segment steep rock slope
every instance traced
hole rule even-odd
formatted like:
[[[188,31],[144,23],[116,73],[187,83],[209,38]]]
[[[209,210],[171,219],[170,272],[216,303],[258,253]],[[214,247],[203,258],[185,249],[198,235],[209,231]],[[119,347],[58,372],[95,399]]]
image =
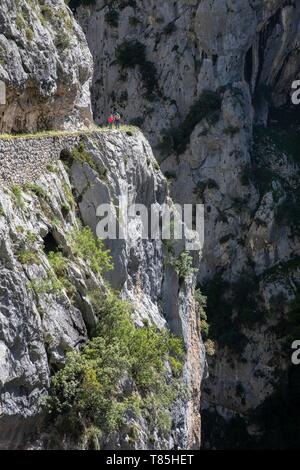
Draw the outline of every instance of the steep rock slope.
[[[208,447],[265,446],[284,447],[297,445],[297,419],[291,411],[297,406],[298,372],[291,366],[290,351],[292,328],[291,312],[299,310],[290,303],[298,297],[299,281],[299,159],[298,118],[285,107],[290,103],[291,84],[299,72],[299,4],[290,0],[258,1],[184,0],[173,3],[165,1],[106,2],[99,0],[94,4],[76,9],[76,15],[85,32],[95,63],[92,97],[96,118],[102,121],[114,106],[122,111],[126,120],[132,120],[142,126],[152,143],[163,170],[170,182],[173,199],[181,203],[202,202],[206,207],[205,243],[203,257],[199,270],[199,283],[208,298],[208,321],[211,325],[210,335],[216,343],[216,356],[209,361],[210,379],[205,382],[203,404],[204,428],[204,445]],[[267,125],[266,129],[253,126]],[[278,419],[269,419],[277,414]]]
[[[167,202],[167,183],[158,169],[150,147],[140,131],[124,132],[100,133],[82,137],[81,144],[75,147],[67,143],[61,154],[66,167],[59,160],[53,161],[34,183],[29,180],[22,186],[1,187],[0,244],[0,274],[1,280],[0,303],[0,374],[1,392],[0,447],[5,449],[20,448],[86,448],[91,446],[105,448],[169,448],[175,445],[184,448],[199,447],[200,433],[199,406],[201,380],[205,360],[194,303],[194,292],[195,277],[192,271],[184,279],[180,279],[173,265],[165,262],[166,249],[161,241],[144,241],[139,237],[132,240],[110,242],[114,269],[106,280],[93,270],[89,260],[80,253],[84,240],[74,249],[79,220],[95,229],[97,221],[96,210],[100,203],[109,203],[115,209],[118,197],[128,194],[132,203],[142,202],[147,206]],[[64,367],[67,352],[80,348],[85,344],[101,320],[90,293],[105,294],[107,280],[132,304],[134,322],[141,328],[146,321],[160,329],[168,328],[183,339],[186,351],[182,382],[188,387],[172,411],[172,430],[162,433],[149,421],[134,418],[133,410],[127,417],[127,425],[119,433],[98,435],[93,428],[78,440],[73,437],[74,430],[58,427],[64,414],[49,422],[40,398],[47,396],[51,376]],[[120,376],[125,398],[131,385]],[[53,259],[51,252],[59,253],[59,258]],[[178,246],[176,250],[178,257],[183,247]],[[63,255],[64,265],[58,263]]]
[[[136,1],[132,2],[97,0],[82,8],[79,1],[74,1],[76,15],[86,35],[90,49],[94,57],[95,69],[92,92],[93,104],[96,119],[105,120],[113,105],[124,111],[124,119],[138,121],[147,133],[151,143],[155,144],[159,141],[163,129],[181,123],[203,90],[207,89],[216,90],[221,86],[229,86],[242,81],[259,98],[261,88],[267,86],[273,89],[273,96],[277,105],[285,103],[290,91],[291,83],[299,69],[298,35],[299,7],[298,3],[283,0],[271,1],[264,0],[250,1],[237,0],[225,2],[218,0],[213,1],[181,0],[171,3],[164,0],[153,2]],[[258,119],[265,119],[266,104],[263,98],[257,107]]]
[[[20,2],[9,0],[5,0],[1,2],[0,15],[0,80],[6,84],[6,104],[0,103],[0,132],[10,132],[31,131],[45,129],[72,128],[90,124],[91,120],[90,93],[89,89],[92,69],[92,59],[81,29],[75,21],[72,14],[63,0],[33,2],[24,0]]]

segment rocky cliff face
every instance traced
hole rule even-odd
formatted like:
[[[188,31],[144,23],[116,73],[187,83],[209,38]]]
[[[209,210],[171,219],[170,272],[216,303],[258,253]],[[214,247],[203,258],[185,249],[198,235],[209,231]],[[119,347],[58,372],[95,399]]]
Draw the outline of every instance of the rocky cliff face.
[[[170,182],[173,199],[181,203],[205,203],[206,216],[204,256],[199,268],[198,281],[208,298],[208,320],[211,326],[210,334],[216,344],[216,356],[209,361],[210,379],[205,382],[203,399],[204,445],[208,447],[283,446],[296,444],[290,436],[296,434],[297,420],[285,418],[296,405],[294,390],[298,379],[295,368],[291,368],[289,354],[290,302],[297,297],[299,286],[299,184],[299,140],[297,134],[297,113],[288,109],[292,81],[299,77],[299,3],[291,1],[198,1],[114,2],[109,5],[99,0],[93,5],[76,8],[76,15],[85,32],[95,63],[92,97],[96,118],[102,121],[114,106],[122,111],[126,120],[138,123],[148,136],[163,170]],[[277,420],[270,419],[283,401],[284,407]],[[285,423],[283,431],[280,423],[283,418]]]
[[[0,15],[0,78],[6,85],[6,105],[0,103],[0,132],[14,132],[81,127],[83,125],[89,125],[92,119],[90,104],[90,82],[92,71],[92,59],[81,29],[74,20],[71,12],[63,0],[55,1],[38,2],[3,0],[1,4]]]
[[[188,258],[184,273],[179,267],[185,243],[164,244],[159,240],[143,240],[136,220],[131,230],[138,236],[124,240],[109,241],[111,258],[93,238],[99,220],[95,214],[100,203],[112,206],[115,220],[119,221],[118,197],[128,197],[128,203],[143,204],[150,209],[151,204],[172,206],[167,183],[147,141],[136,128],[114,132],[81,130],[92,123],[89,89],[92,72],[92,59],[83,32],[62,0],[37,2],[2,2],[0,9],[0,79],[6,85],[6,102],[0,105],[0,131],[17,135],[0,137],[0,403],[0,449],[105,448],[143,449],[198,448],[200,444],[200,386],[205,364],[205,355],[194,298],[196,278],[192,265],[199,264],[199,252]],[[52,130],[34,135],[28,132]]]
[[[68,2],[84,30],[94,61],[92,100],[96,120],[102,124],[113,107],[120,109],[125,119],[141,126],[147,135],[169,184],[161,173],[149,145],[139,132],[96,134],[41,141],[39,146],[29,140],[0,142],[1,179],[7,185],[0,190],[0,316],[1,448],[186,448],[199,447],[200,425],[199,409],[202,405],[203,443],[205,448],[268,447],[292,447],[298,445],[299,371],[290,365],[289,351],[299,313],[299,122],[296,111],[288,108],[292,80],[299,78],[299,4],[289,0],[232,0],[124,1],[92,1],[81,8],[79,0]],[[0,128],[4,133],[50,129],[74,129],[90,124],[89,84],[92,75],[91,58],[84,35],[62,0],[47,0],[34,3],[3,1],[0,8],[0,79],[6,83],[6,104],[0,106]],[[104,343],[87,341],[97,331],[102,305],[95,307],[95,292],[109,295],[108,280],[132,306],[134,322],[140,328],[148,322],[162,331],[165,326],[183,339],[186,350],[182,381],[190,393],[178,395],[162,425],[163,431],[148,418],[137,413],[143,395],[131,376],[123,376],[116,386],[122,397],[135,398],[126,409],[125,425],[119,432],[102,435],[89,416],[86,432],[78,441],[62,423],[75,390],[68,388],[76,370],[84,384],[83,391],[97,389],[93,351]],[[201,264],[196,254],[180,275],[181,245],[171,247],[138,239],[109,244],[116,269],[105,277],[94,272],[69,237],[78,226],[78,219],[95,231],[97,205],[104,202],[115,205],[117,197],[127,194],[131,202],[150,204],[168,202],[168,186],[174,202],[205,204],[205,244]],[[198,285],[207,297],[208,329],[202,310],[202,332],[210,341],[209,376],[200,399],[200,387],[205,361],[194,298],[195,277],[191,268],[192,261],[198,268]],[[49,391],[62,415],[48,418],[41,400]],[[67,351],[84,351],[66,360]],[[32,161],[47,157],[40,167]],[[169,379],[173,373],[171,356],[169,360]],[[114,413],[110,425],[118,421]]]
[[[104,1],[98,0],[89,6],[76,8],[76,15],[85,32],[95,64],[92,94],[96,120],[104,121],[113,106],[124,111],[125,120],[137,120],[147,133],[151,143],[156,144],[160,140],[163,129],[181,123],[203,90],[208,89],[214,90],[236,84],[243,85],[247,91],[259,98],[256,108],[257,120],[266,120],[267,107],[261,92],[262,88],[268,86],[272,90],[275,103],[280,105],[285,103],[290,93],[291,83],[298,71],[299,63],[297,44],[298,39],[299,7],[296,2],[284,1],[212,1],[182,0],[172,3],[162,0],[151,2],[136,1],[132,2],[115,1],[109,4]],[[246,113],[251,118],[252,110],[246,102]]]
[[[90,297],[91,292],[102,292],[106,289],[103,278],[92,271],[87,261],[72,251],[73,234],[79,220],[95,230],[97,222],[96,211],[99,204],[107,203],[115,207],[118,197],[128,194],[131,203],[162,204],[167,201],[167,183],[158,168],[149,145],[140,132],[94,133],[81,139],[80,150],[88,161],[72,159],[71,152],[76,146],[69,137],[58,139],[58,145],[53,145],[54,157],[45,169],[40,167],[40,175],[35,175],[35,181],[28,175],[22,186],[11,185],[0,190],[1,206],[0,225],[1,229],[0,262],[1,291],[0,296],[0,333],[1,432],[0,445],[1,449],[24,448],[75,448],[88,446],[87,442],[74,440],[71,430],[59,435],[56,425],[49,423],[40,399],[47,395],[51,376],[64,366],[67,352],[82,347],[97,325],[99,319]],[[165,248],[161,241],[153,242],[136,237],[133,241],[112,241],[110,246],[114,267],[108,278],[113,288],[121,291],[122,297],[131,301],[135,323],[141,327],[146,320],[160,329],[167,327],[184,339],[187,354],[183,374],[188,393],[178,401],[173,413],[172,433],[162,436],[143,421],[135,423],[132,417],[129,421],[135,428],[135,434],[129,439],[128,431],[101,440],[101,448],[169,448],[175,445],[185,448],[199,446],[200,432],[199,415],[200,383],[204,365],[204,356],[195,309],[193,294],[195,279],[192,273],[182,282],[171,265],[165,263]],[[67,265],[67,284],[57,285],[62,273],[52,261],[49,253],[58,251],[65,258]],[[10,140],[10,152],[15,155],[21,139]],[[48,142],[35,137],[34,149],[39,139],[41,151],[48,148]],[[33,140],[22,139],[22,148],[33,146]],[[69,162],[68,173],[59,157]]]

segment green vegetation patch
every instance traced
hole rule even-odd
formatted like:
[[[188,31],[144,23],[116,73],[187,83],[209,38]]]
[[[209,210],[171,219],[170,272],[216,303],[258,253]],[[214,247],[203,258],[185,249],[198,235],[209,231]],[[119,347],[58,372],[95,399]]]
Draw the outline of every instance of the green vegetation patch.
[[[123,43],[116,48],[116,57],[119,64],[122,68],[133,68],[139,66],[142,79],[147,90],[146,96],[151,102],[155,97],[155,91],[158,91],[157,71],[155,66],[152,62],[147,60],[146,53],[146,46],[138,41],[136,40],[130,40]]]
[[[105,21],[112,27],[118,27],[119,23],[119,13],[116,9],[112,8],[110,8],[108,12],[105,15]]]
[[[78,131],[51,130],[31,133],[5,134],[0,134],[0,140],[7,140],[30,139],[41,139],[45,138],[66,137],[81,137],[96,134],[108,133],[112,131],[109,127],[105,127],[101,128],[94,125],[91,129],[86,129]],[[134,134],[139,130],[137,127],[125,125],[122,125],[118,131],[127,133],[130,132]]]
[[[85,149],[85,146],[83,142],[82,142],[72,150],[72,157],[73,159],[82,163],[87,163],[92,169],[96,171],[97,169],[96,165],[91,154]]]
[[[146,420],[150,433],[156,430],[163,435],[167,435],[170,431],[172,423],[170,410],[172,405],[180,393],[179,378],[182,372],[182,365],[184,353],[181,341],[173,336],[167,330],[160,331],[146,323],[143,328],[136,328],[131,319],[131,310],[129,304],[121,299],[111,289],[104,296],[100,296],[95,306],[99,319],[94,338],[87,343],[81,351],[69,353],[65,367],[53,376],[49,396],[45,404],[53,419],[60,415],[60,431],[70,430],[79,439],[85,432],[93,427],[98,438],[102,432],[106,434],[130,430],[126,426],[129,416],[136,419],[142,418]],[[167,360],[172,368],[170,372],[166,365]]]
[[[183,122],[177,127],[164,130],[162,141],[159,145],[159,149],[163,154],[168,155],[174,152],[178,155],[184,153],[190,140],[190,137],[197,124],[204,119],[206,119],[212,124],[218,121],[220,115],[222,100],[220,93],[207,90],[202,92],[202,93],[198,99],[191,107]]]
[[[206,312],[207,302],[207,298],[201,293],[200,289],[196,289],[195,294],[195,299],[196,311],[198,319],[200,326],[202,338],[204,340],[204,344],[206,349],[207,356],[213,356],[215,353],[215,345],[209,334],[210,330],[210,326],[208,322],[208,318]]]
[[[14,202],[17,207],[21,209],[22,209],[25,207],[25,203],[22,194],[22,188],[18,185],[12,185],[11,190],[13,197]]]
[[[41,264],[40,257],[39,259],[38,252],[32,249],[25,249],[27,250],[22,250],[18,255],[18,260],[24,265],[37,265]]]
[[[46,191],[40,186],[34,183],[26,183],[24,186],[24,190],[27,191],[29,191],[35,194],[37,197],[42,198],[47,201],[49,200],[49,197]]]
[[[241,332],[242,327],[252,328],[264,318],[264,312],[260,306],[262,300],[259,291],[259,278],[250,273],[244,273],[239,280],[231,284],[223,280],[221,275],[217,275],[211,280],[204,283],[201,290],[207,298],[207,316],[210,327],[209,332],[210,338],[215,341],[222,347],[227,347],[236,353],[241,354],[248,342],[246,336]]]
[[[83,228],[74,228],[69,236],[69,240],[73,254],[76,258],[78,256],[84,260],[89,266],[95,274],[101,274],[108,271],[113,269],[112,259],[110,255],[108,250],[104,250],[104,245],[102,240],[94,237],[92,230],[88,226]]]
[[[242,177],[244,182],[252,180],[262,196],[267,192],[272,191],[274,202],[276,203],[275,218],[277,224],[289,226],[293,236],[299,236],[300,232],[300,186],[296,180],[291,182],[284,179],[280,173],[272,170],[272,163],[277,160],[280,160],[284,154],[291,164],[295,165],[295,176],[299,175],[300,141],[298,127],[292,126],[288,129],[282,122],[267,128],[256,128],[254,132],[254,138],[252,152],[252,159],[253,163],[252,168],[246,168]]]

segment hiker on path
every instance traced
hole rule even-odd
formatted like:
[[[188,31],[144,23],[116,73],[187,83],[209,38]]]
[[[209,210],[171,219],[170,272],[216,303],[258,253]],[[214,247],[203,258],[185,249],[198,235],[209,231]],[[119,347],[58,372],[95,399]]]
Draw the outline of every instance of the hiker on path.
[[[111,114],[108,118],[108,126],[111,130],[113,127],[114,120],[115,120],[113,115]]]
[[[121,117],[119,113],[117,112],[115,112],[114,115],[114,120],[116,128],[117,129],[119,129],[121,124]]]

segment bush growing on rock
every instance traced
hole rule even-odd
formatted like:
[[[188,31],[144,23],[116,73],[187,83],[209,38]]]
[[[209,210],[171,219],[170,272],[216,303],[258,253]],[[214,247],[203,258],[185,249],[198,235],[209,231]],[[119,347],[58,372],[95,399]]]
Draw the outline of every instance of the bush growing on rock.
[[[146,60],[146,46],[138,41],[135,40],[131,41],[126,41],[122,44],[117,47],[116,52],[116,57],[119,64],[124,68],[134,68],[135,66],[144,64]]]
[[[18,208],[22,209],[25,207],[25,203],[22,194],[22,190],[20,186],[18,185],[13,185],[11,188],[11,190],[15,204]]]
[[[118,27],[119,21],[119,13],[118,11],[114,9],[110,9],[105,15],[105,20],[110,26],[114,27]]]
[[[65,2],[70,8],[75,10],[77,8],[82,5],[92,5],[96,3],[96,0],[65,0]]]
[[[73,253],[75,256],[79,256],[81,258],[87,263],[94,273],[101,274],[110,270],[114,268],[113,267],[112,260],[108,250],[104,250],[103,240],[94,237],[92,230],[88,227],[82,228],[74,228],[69,237],[70,242]]]
[[[158,89],[157,74],[156,68],[154,64],[146,59],[146,46],[138,41],[133,40],[131,41],[126,41],[122,44],[117,47],[116,52],[116,57],[119,64],[122,68],[134,68],[135,66],[139,66],[143,82],[147,90],[146,97],[151,100],[154,99],[154,93],[155,89]]]
[[[73,149],[71,155],[73,159],[82,163],[87,163],[93,170],[97,169],[92,157],[90,153],[86,151],[85,146],[83,142],[81,142],[80,144]]]
[[[136,328],[132,322],[130,306],[109,289],[105,295],[93,297],[94,306],[99,319],[94,338],[87,343],[81,351],[69,353],[65,367],[53,376],[49,397],[46,401],[46,406],[54,420],[61,413],[63,417],[63,430],[72,428],[79,437],[86,434],[84,431],[92,428],[98,430],[97,435],[101,435],[101,431],[107,433],[126,431],[126,424],[129,415],[137,421],[141,418],[146,419],[150,431],[158,430],[162,434],[169,432],[171,426],[170,407],[181,391],[177,380],[181,373],[184,353],[181,341],[165,330],[160,331],[146,323],[143,328]],[[166,364],[168,360],[171,370]]]
[[[212,124],[218,120],[221,108],[222,100],[220,94],[212,91],[206,90],[201,94],[199,98],[191,107],[183,122],[177,127],[168,129],[163,132],[163,139],[159,146],[159,148],[163,154],[169,154],[174,152],[179,155],[185,152],[190,139],[190,137],[196,125],[204,119],[206,119]]]

